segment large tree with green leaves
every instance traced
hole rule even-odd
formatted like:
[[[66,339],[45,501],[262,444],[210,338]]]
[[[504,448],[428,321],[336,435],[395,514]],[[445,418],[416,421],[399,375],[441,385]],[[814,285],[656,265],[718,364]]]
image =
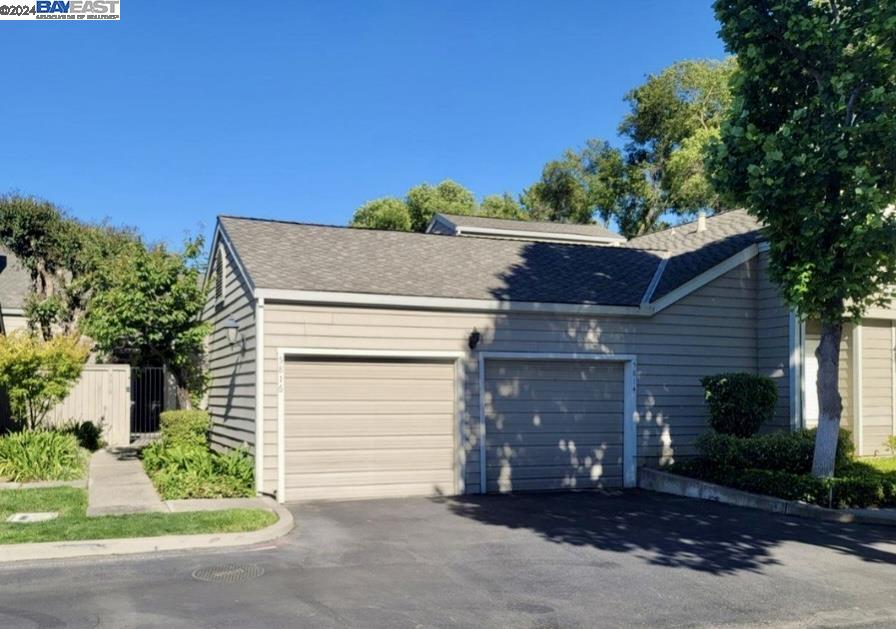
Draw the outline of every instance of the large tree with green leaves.
[[[891,209],[896,197],[896,4],[890,0],[717,0],[714,6],[728,50],[738,55],[740,66],[733,79],[734,102],[710,161],[715,186],[733,203],[741,204],[766,224],[772,275],[790,306],[802,317],[821,320],[817,386],[820,414],[812,473],[821,476],[831,476],[842,407],[838,386],[839,353],[844,320],[860,318],[869,306],[889,304],[896,279],[896,217]]]
[[[529,218],[517,201],[507,194],[486,196],[479,204],[471,191],[451,180],[445,180],[434,186],[425,184],[412,187],[403,199],[394,197],[386,197],[365,203],[355,211],[350,223],[351,227],[400,231],[411,231],[424,232],[435,213],[484,216],[525,220]]]
[[[96,274],[94,291],[84,319],[84,332],[95,342],[98,349],[106,354],[126,357],[134,364],[142,365],[151,364],[165,366],[177,383],[179,408],[189,408],[203,391],[205,382],[202,360],[205,339],[211,327],[200,318],[206,299],[206,294],[199,280],[198,260],[202,254],[202,239],[187,242],[182,252],[172,252],[161,245],[147,248],[141,243],[135,243],[127,250],[106,261]]]
[[[84,223],[68,216],[53,203],[33,197],[12,194],[0,196],[0,242],[8,249],[31,276],[32,291],[25,307],[30,326],[47,340],[57,332],[69,334],[77,329],[92,290],[92,277],[103,262],[137,240],[133,230]]]
[[[737,63],[731,58],[723,61],[695,60],[679,62],[648,78],[624,97],[630,110],[619,125],[619,133],[627,141],[623,150],[600,140],[589,140],[581,151],[568,150],[562,158],[546,163],[540,179],[523,193],[521,200],[530,213],[545,219],[572,222],[590,222],[598,217],[605,221],[614,220],[624,235],[631,237],[665,227],[664,215],[688,215],[702,209],[713,212],[725,209],[724,204],[708,183],[704,169],[705,148],[717,137],[722,119],[731,99],[728,82]]]

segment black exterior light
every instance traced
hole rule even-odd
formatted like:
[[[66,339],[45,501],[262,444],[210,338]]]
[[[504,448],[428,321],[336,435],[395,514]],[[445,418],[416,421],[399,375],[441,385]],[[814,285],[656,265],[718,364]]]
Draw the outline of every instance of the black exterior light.
[[[235,344],[242,341],[242,335],[239,329],[238,323],[235,319],[231,318],[225,322],[224,328],[226,332],[227,338],[230,344]]]
[[[481,339],[481,334],[475,327],[468,337],[468,345],[471,350],[475,350]]]

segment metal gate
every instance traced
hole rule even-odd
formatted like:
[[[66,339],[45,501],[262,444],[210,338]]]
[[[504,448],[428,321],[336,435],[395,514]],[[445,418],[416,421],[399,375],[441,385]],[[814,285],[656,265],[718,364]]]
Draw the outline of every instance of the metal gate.
[[[160,413],[164,410],[165,388],[165,380],[164,367],[138,367],[132,369],[131,376],[131,434],[150,434],[159,432],[159,421]]]

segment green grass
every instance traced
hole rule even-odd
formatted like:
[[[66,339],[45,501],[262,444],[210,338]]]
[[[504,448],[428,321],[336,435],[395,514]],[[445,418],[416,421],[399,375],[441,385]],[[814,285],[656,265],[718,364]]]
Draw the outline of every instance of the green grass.
[[[896,457],[870,457],[856,459],[847,469],[842,471],[838,470],[837,476],[846,475],[855,475],[883,477],[896,481]]]
[[[87,518],[87,491],[82,489],[63,487],[59,488],[12,490],[0,490],[0,544],[121,538],[183,534],[242,532],[256,530],[274,523],[278,517],[271,512],[263,509],[232,509],[220,511],[180,513],[157,513]],[[59,511],[59,518],[48,522],[29,524],[13,524],[5,521],[10,514],[22,512],[42,512]]]

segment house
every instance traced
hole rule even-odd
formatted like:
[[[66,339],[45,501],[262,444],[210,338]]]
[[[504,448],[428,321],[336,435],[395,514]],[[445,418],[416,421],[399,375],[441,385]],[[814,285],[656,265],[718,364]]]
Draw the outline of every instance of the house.
[[[4,248],[0,247],[0,290],[0,331],[7,333],[27,327],[27,321],[24,310],[27,299],[31,292],[31,281],[30,274],[22,267],[17,258]]]
[[[700,376],[727,371],[762,372],[776,381],[781,397],[769,429],[793,429],[816,422],[811,350],[819,332],[813,322],[801,323],[785,306],[767,276],[768,255],[759,224],[745,212],[734,211],[624,242],[600,229],[438,215],[426,234],[366,230],[220,216],[213,239],[208,281],[215,282],[204,316],[214,324],[210,344],[212,444],[222,449],[246,443],[255,455],[257,489],[283,501],[633,486],[639,469],[690,454],[707,421]],[[875,454],[894,427],[894,311],[876,311],[844,336],[843,382],[846,425],[852,429],[860,454]]]

